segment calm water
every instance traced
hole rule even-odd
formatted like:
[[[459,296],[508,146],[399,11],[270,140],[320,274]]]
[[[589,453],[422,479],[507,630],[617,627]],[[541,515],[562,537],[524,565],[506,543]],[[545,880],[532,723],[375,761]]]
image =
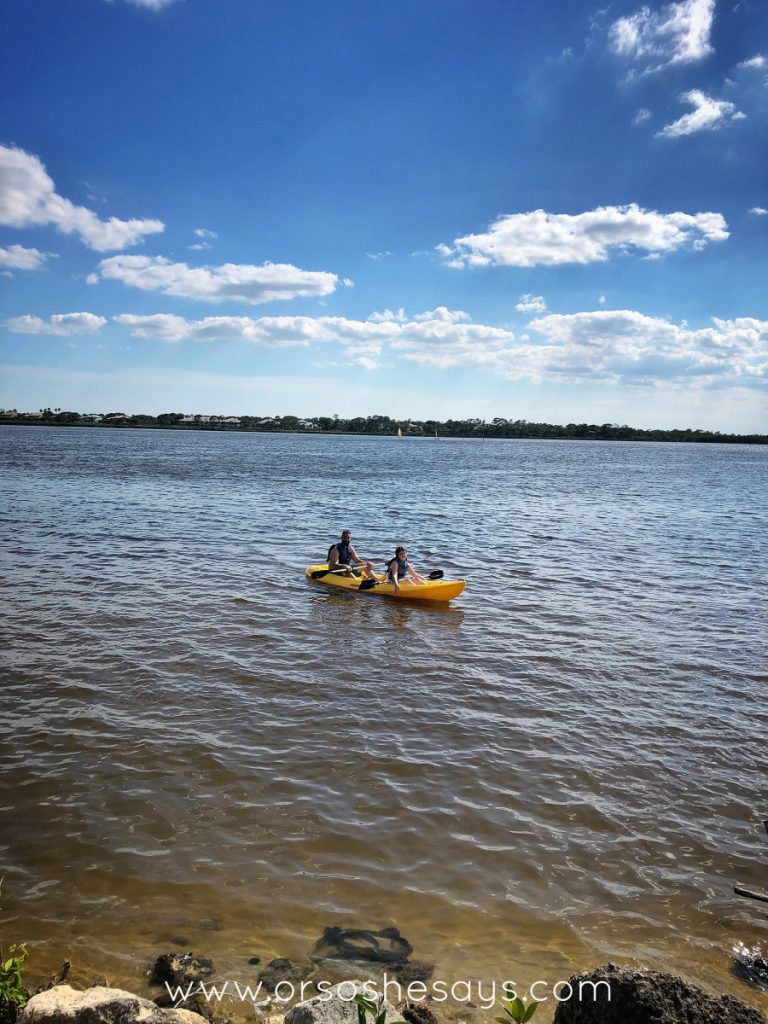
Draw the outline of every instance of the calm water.
[[[558,980],[574,969],[618,957],[670,968],[766,1008],[768,1000],[729,975],[731,945],[768,940],[766,913],[732,895],[732,882],[765,885],[768,772],[764,594],[767,450],[749,447],[243,435],[188,432],[0,428],[0,461],[4,485],[3,626],[6,635],[0,737],[1,871],[10,897],[2,938],[25,938],[46,968],[71,957],[83,981],[103,972],[113,982],[140,988],[148,959],[179,944],[214,957],[223,975],[249,978],[248,956],[305,955],[326,924],[397,925],[440,976]],[[306,582],[302,573],[348,525],[359,551],[379,560],[404,541],[417,568],[468,578],[467,591],[454,605],[432,609],[337,593]]]

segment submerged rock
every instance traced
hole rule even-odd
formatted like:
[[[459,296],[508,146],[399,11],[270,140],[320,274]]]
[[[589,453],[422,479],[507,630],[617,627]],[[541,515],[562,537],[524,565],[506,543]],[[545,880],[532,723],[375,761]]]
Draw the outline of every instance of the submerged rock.
[[[413,951],[413,947],[400,933],[398,929],[393,927],[377,931],[362,929],[344,929],[337,927],[328,927],[317,942],[312,954],[313,958],[386,963],[396,963],[406,961]]]
[[[575,974],[568,980],[573,989],[573,998],[558,1004],[553,1024],[766,1024],[763,1015],[734,996],[713,997],[697,986],[689,985],[682,978],[662,972],[636,969],[607,964],[587,973]],[[607,983],[610,988],[610,998],[605,984],[601,984],[593,997],[591,984]],[[584,986],[579,1000],[580,985]]]
[[[152,1002],[123,990],[101,987],[95,987],[82,991],[75,990],[68,985],[58,985],[31,998],[18,1017],[18,1024],[207,1024],[199,1014],[181,1009],[161,1009]]]
[[[733,970],[736,975],[763,991],[768,991],[768,959],[764,956],[761,948],[756,946],[751,948],[740,942],[733,948],[734,956]]]
[[[210,976],[213,972],[213,961],[207,958],[194,956],[190,953],[172,952],[159,956],[156,960],[150,973],[150,983],[157,985],[165,984],[178,985],[201,980]]]
[[[404,986],[410,985],[413,982],[426,982],[432,977],[434,970],[434,966],[424,962],[415,960],[411,961],[409,960],[402,963],[392,965],[389,972],[398,982]]]
[[[285,1024],[358,1024],[357,1006],[354,1000],[355,994],[364,993],[364,985],[360,982],[347,981],[335,986],[327,992],[297,1004],[289,1010],[285,1016]],[[386,1001],[382,1007],[386,1013],[386,1024],[397,1024],[401,1020],[394,1007]]]
[[[278,958],[269,962],[265,968],[259,972],[258,979],[268,991],[274,992],[279,982],[289,982],[295,985],[310,978],[317,969],[317,965],[310,961],[293,961],[287,958]]]

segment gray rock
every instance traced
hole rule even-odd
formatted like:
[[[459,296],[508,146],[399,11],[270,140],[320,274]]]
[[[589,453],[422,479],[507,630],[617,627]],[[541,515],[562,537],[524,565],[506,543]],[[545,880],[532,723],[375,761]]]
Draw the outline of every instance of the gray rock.
[[[715,997],[675,976],[663,972],[635,969],[608,964],[587,973],[574,974],[569,980],[574,992],[574,998],[557,1005],[553,1024],[765,1024],[764,1016],[732,995]],[[584,988],[583,998],[579,1000],[579,984],[605,982],[610,986],[610,1001],[604,984],[598,991],[594,1000],[591,988]]]
[[[289,1010],[284,1019],[284,1024],[357,1024],[357,1008],[354,998],[355,994],[364,993],[363,983],[356,981],[346,981],[311,999],[297,1004]],[[394,1007],[386,1001],[383,1007],[386,1011],[386,1024],[397,1024],[400,1018]]]
[[[101,987],[94,987],[80,992],[67,985],[58,985],[31,998],[18,1017],[18,1024],[207,1024],[202,1016],[191,1011],[158,1008],[154,1003],[123,990]]]

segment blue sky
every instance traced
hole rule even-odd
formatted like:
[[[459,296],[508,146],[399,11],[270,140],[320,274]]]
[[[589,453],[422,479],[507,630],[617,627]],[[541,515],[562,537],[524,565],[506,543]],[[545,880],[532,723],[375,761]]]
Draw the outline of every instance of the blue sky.
[[[4,30],[0,44],[0,405],[31,411],[45,405],[88,411],[358,415],[376,412],[412,418],[481,416],[768,431],[766,245],[768,234],[768,24],[763,0],[682,0],[672,4],[536,0],[281,4],[261,0],[1,0]]]

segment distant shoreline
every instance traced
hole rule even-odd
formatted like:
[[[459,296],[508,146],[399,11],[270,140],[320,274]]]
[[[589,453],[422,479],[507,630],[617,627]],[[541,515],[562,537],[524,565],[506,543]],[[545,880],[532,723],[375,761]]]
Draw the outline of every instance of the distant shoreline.
[[[768,445],[768,434],[728,434],[697,429],[646,429],[608,424],[576,424],[562,425],[521,421],[508,421],[504,423],[476,423],[472,421],[448,421],[444,423],[426,421],[420,430],[405,429],[401,438],[431,441],[457,438],[480,440],[526,440],[625,441],[682,443]],[[0,413],[0,425],[23,427],[73,427],[85,429],[139,429],[226,433],[290,434],[386,437],[397,436],[398,424],[395,420],[382,429],[353,429],[348,421],[339,420],[337,425],[306,427],[283,424],[276,421],[269,425],[161,422],[150,416],[130,417],[110,422],[82,422],[78,420],[59,418],[78,414],[64,414],[35,418],[28,414],[12,417]],[[400,429],[413,426],[403,423]]]

